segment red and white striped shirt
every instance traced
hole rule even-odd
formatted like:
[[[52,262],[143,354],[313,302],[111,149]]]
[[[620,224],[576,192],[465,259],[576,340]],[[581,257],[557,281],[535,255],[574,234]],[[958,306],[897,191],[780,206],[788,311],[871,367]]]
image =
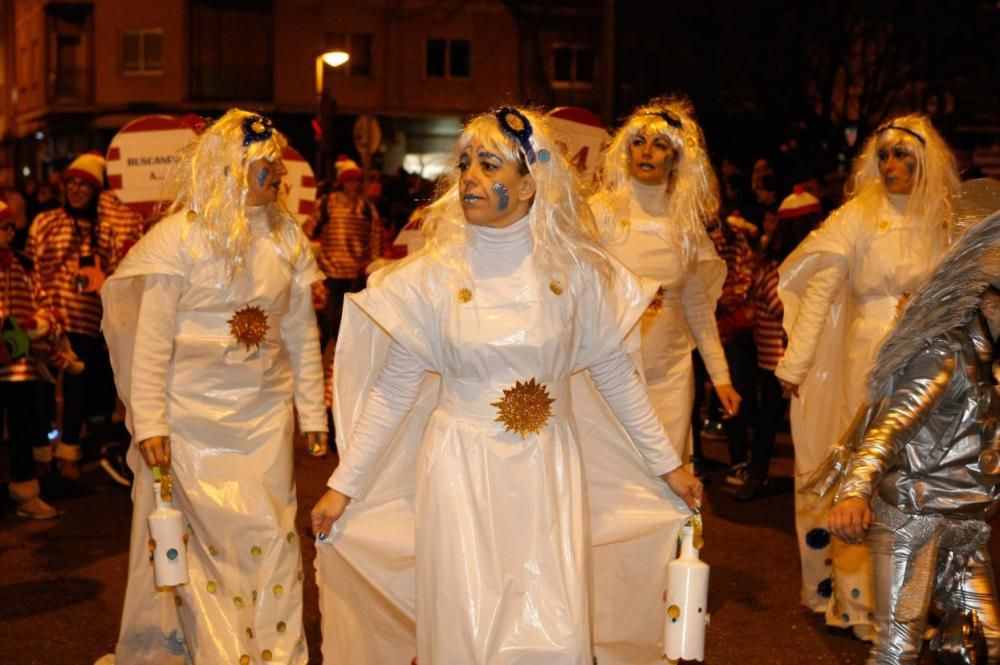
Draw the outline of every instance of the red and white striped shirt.
[[[383,237],[383,226],[374,205],[363,199],[351,203],[340,191],[327,196],[326,202],[327,220],[322,228],[320,237],[321,251],[318,257],[319,266],[327,277],[333,279],[355,279],[363,275],[367,265],[382,256]],[[319,222],[322,206],[317,206],[304,227],[310,234]]]
[[[63,207],[38,214],[31,226],[25,251],[34,263],[35,278],[65,322],[66,331],[95,336],[99,334],[102,310],[99,293],[78,293],[74,281],[79,272],[81,256],[96,256],[106,274],[113,272],[128,250],[142,236],[142,217],[125,206],[111,192],[103,192],[99,196],[97,229],[90,220],[72,217]]]
[[[783,312],[783,305],[778,295],[778,261],[770,261],[756,271],[751,291],[755,307],[756,320],[754,334],[758,358],[758,366],[763,369],[774,371],[785,350],[785,338],[782,324]]]
[[[48,308],[44,293],[36,285],[28,272],[17,258],[0,250],[0,321],[6,321],[7,317],[12,316],[23,331],[35,328],[37,318],[45,318],[51,331],[57,328],[57,318],[55,312]],[[11,382],[40,380],[40,376],[34,357],[25,356],[8,364],[0,364],[0,381]]]

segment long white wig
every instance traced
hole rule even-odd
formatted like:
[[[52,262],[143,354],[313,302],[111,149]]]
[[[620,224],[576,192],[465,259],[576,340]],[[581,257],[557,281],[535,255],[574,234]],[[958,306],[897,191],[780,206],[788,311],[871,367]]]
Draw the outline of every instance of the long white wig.
[[[241,272],[252,238],[247,216],[249,187],[248,168],[251,163],[262,159],[271,162],[281,159],[288,141],[263,116],[232,108],[210,125],[192,142],[183,148],[167,173],[164,185],[164,200],[172,201],[166,214],[190,210],[194,227],[202,231],[215,258],[224,260],[229,278]],[[268,218],[271,231],[288,261],[295,262],[297,252],[302,251],[301,232],[295,219],[280,203],[268,205]]]
[[[867,141],[855,161],[845,193],[849,199],[860,197],[862,203],[878,207],[888,194],[879,172],[878,155],[879,151],[902,143],[915,157],[917,162],[912,189],[903,212],[909,223],[934,226],[942,224],[950,225],[953,207],[960,185],[954,156],[943,139],[933,127],[929,119],[921,114],[909,114],[895,118],[879,127]]]
[[[694,251],[695,239],[706,235],[705,224],[718,214],[720,204],[717,181],[708,155],[702,130],[695,120],[693,108],[687,99],[675,97],[653,99],[649,104],[635,109],[615,135],[604,154],[600,171],[601,182],[598,191],[592,199],[599,229],[605,239],[612,239],[623,230],[622,222],[627,219],[631,194],[631,143],[638,134],[645,132],[650,138],[661,137],[669,141],[675,152],[675,159],[668,177],[664,205],[666,222],[680,229],[683,239],[685,259]]]
[[[528,121],[531,135],[524,144],[501,128],[496,112],[487,112],[474,117],[466,123],[454,150],[451,169],[442,180],[436,200],[426,208],[422,232],[428,239],[426,252],[435,262],[450,269],[458,282],[469,283],[471,276],[464,253],[470,237],[461,204],[459,189],[460,172],[458,166],[461,155],[473,139],[533,178],[537,190],[527,214],[534,242],[533,256],[536,275],[542,285],[554,279],[572,286],[575,272],[587,266],[595,267],[602,279],[611,280],[611,269],[606,256],[598,245],[596,228],[592,214],[583,197],[576,173],[557,148],[546,120],[542,114],[525,108],[513,108]]]

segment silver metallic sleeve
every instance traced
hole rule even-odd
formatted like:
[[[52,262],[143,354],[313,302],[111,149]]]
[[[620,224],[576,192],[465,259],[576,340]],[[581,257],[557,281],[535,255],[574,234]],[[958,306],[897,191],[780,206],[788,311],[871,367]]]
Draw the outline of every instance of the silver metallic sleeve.
[[[954,374],[956,365],[955,352],[951,345],[943,341],[928,348],[910,363],[890,396],[870,423],[858,448],[851,459],[843,482],[834,501],[852,497],[870,500],[881,480],[895,457],[918,430],[925,419],[946,392]]]

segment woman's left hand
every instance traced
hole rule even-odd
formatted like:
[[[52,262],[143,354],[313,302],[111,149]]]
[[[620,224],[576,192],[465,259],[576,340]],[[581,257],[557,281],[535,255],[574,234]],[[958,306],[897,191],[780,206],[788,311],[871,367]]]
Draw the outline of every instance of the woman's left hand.
[[[742,398],[732,385],[728,384],[722,384],[714,386],[716,393],[722,405],[723,411],[723,420],[731,418],[738,414]]]
[[[325,457],[329,449],[328,442],[328,434],[325,432],[306,432],[305,436],[309,453],[315,457]]]

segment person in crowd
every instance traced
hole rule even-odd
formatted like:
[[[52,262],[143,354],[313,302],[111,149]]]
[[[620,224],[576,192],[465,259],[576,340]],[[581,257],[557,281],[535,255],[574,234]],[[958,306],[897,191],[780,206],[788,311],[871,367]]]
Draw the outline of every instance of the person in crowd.
[[[51,361],[61,369],[72,363],[72,356],[51,343],[43,358],[36,358],[31,349],[59,335],[59,318],[32,277],[30,261],[12,245],[16,229],[15,217],[9,208],[0,201],[0,322],[2,326],[2,339],[0,343],[0,429],[6,424],[11,476],[8,492],[15,503],[17,515],[35,519],[52,519],[61,513],[41,498],[39,481],[36,476],[36,464],[51,462],[51,451],[47,437],[48,429],[39,400],[39,384],[43,377],[38,364]],[[71,370],[78,373],[83,370],[77,363]]]
[[[741,487],[746,481],[749,473],[748,450],[748,428],[756,411],[756,349],[754,344],[755,310],[750,294],[756,260],[755,254],[739,218],[732,217],[724,222],[713,220],[708,226],[708,232],[719,255],[726,263],[726,276],[715,313],[718,330],[734,386],[743,399],[737,414],[723,422],[730,453],[730,468],[726,478],[727,483]],[[720,409],[718,399],[710,400],[710,413]]]
[[[116,397],[106,347],[100,334],[101,302],[98,291],[107,275],[113,272],[127,252],[141,236],[143,228],[142,216],[126,208],[111,192],[103,191],[105,168],[104,158],[96,153],[85,153],[74,160],[64,173],[65,201],[63,206],[41,213],[31,224],[25,252],[33,263],[37,281],[62,318],[71,346],[86,368],[80,376],[66,375],[62,381],[63,401],[62,436],[54,451],[59,473],[65,478],[76,480],[80,477],[81,437],[85,422],[95,450],[88,451],[88,456],[97,457],[97,450],[110,423]]]
[[[959,184],[953,155],[926,117],[914,114],[898,117],[876,129],[856,159],[848,192],[849,200],[787,258],[780,268],[779,296],[784,305],[784,327],[788,334],[788,346],[774,373],[793,397],[791,416],[797,478],[815,467],[847,427],[864,395],[864,376],[878,346],[911,293],[925,281],[948,244],[950,209]],[[796,494],[796,510],[803,579],[802,600],[809,608],[825,613],[828,625],[852,628],[861,639],[871,639],[870,616],[872,605],[869,552],[864,546],[831,541],[825,524],[829,503],[815,502]]]
[[[757,353],[757,381],[759,400],[753,427],[750,462],[745,482],[735,495],[736,500],[747,501],[756,498],[767,484],[777,429],[783,422],[788,401],[774,371],[785,350],[785,336],[782,324],[784,309],[778,294],[779,266],[784,260],[819,224],[822,218],[819,200],[797,185],[791,194],[782,201],[778,209],[765,211],[765,219],[774,219],[773,226],[769,230],[754,274],[750,292],[755,309],[753,338]]]
[[[326,276],[325,284],[328,294],[327,306],[323,316],[321,335],[322,343],[336,339],[341,319],[345,294],[359,291],[365,287],[365,269],[368,264],[382,256],[383,236],[382,224],[375,206],[363,195],[363,170],[352,160],[342,154],[335,162],[336,175],[335,190],[317,202],[313,214],[304,227],[308,235],[320,241],[319,265]]]
[[[572,170],[556,146],[543,115],[508,106],[470,119],[459,137],[451,180],[424,214],[427,247],[371,277],[367,290],[349,298],[337,348],[337,424],[341,461],[311,516],[317,535],[325,662],[363,665],[411,661],[413,623],[420,664],[484,664],[516,659],[553,665],[591,663],[593,657],[656,661],[661,657],[663,565],[676,547],[677,529],[700,500],[702,485],[684,469],[656,415],[624,341],[657,291],[654,283],[635,277],[599,247],[593,220]],[[585,382],[584,368],[614,414],[603,426],[576,427],[574,418],[596,416],[597,401],[581,409],[571,375]],[[628,607],[630,622],[615,620]]]
[[[679,99],[659,99],[635,110],[617,133],[603,156],[603,183],[591,202],[606,250],[636,273],[660,283],[659,295],[642,318],[642,365],[652,401],[680,458],[688,462],[691,451],[691,408],[694,397],[691,351],[697,346],[722,405],[722,418],[736,416],[741,398],[732,384],[714,313],[726,274],[726,264],[719,257],[704,227],[718,212],[719,200],[717,186],[700,128],[695,121],[690,103]]]
[[[818,470],[815,479],[818,492],[838,485],[828,524],[834,536],[855,544],[866,539],[874,555],[876,638],[868,663],[882,665],[918,663],[932,601],[943,616],[931,647],[941,662],[987,663],[1000,661],[1000,614],[988,542],[991,522],[1000,501],[1000,449],[995,435],[1000,406],[996,398],[994,363],[1000,328],[1000,214],[995,213],[971,229],[951,248],[931,278],[913,297],[877,354],[867,385],[868,403],[861,409],[855,427]]]
[[[128,581],[116,657],[121,664],[277,662],[304,665],[308,658],[302,623],[303,570],[295,524],[296,492],[292,466],[293,412],[314,456],[327,449],[320,354],[311,285],[323,279],[296,219],[278,203],[286,141],[266,117],[232,108],[179,154],[166,179],[170,212],[135,247],[103,288],[104,327],[133,442],[127,457],[135,479]],[[174,506],[185,516],[189,583],[157,589],[149,559],[147,518],[154,506],[153,468],[171,471]]]

